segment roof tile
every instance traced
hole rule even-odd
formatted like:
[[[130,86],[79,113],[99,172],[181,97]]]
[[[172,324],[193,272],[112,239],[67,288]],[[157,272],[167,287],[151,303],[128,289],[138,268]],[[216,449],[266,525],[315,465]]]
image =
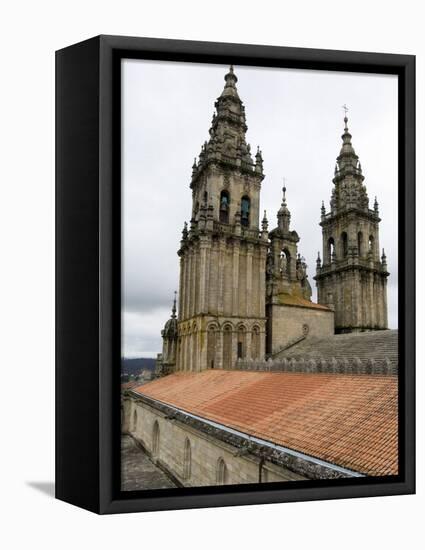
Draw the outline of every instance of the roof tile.
[[[273,373],[217,370],[208,370],[200,373],[180,373],[171,375],[136,388],[136,392],[221,424],[344,467],[373,476],[398,474],[398,416],[397,377],[386,375],[362,375],[277,372]]]

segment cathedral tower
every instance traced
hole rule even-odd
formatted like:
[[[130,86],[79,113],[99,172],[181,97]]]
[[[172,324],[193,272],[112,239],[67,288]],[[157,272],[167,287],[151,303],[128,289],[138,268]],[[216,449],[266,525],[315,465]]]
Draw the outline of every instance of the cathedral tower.
[[[344,117],[345,126],[342,138],[343,144],[337,160],[333,182],[334,186],[330,203],[330,212],[327,213],[322,203],[321,221],[323,244],[323,263],[318,254],[316,278],[319,302],[333,308],[335,312],[335,333],[341,333],[384,329],[388,328],[387,313],[387,280],[388,274],[385,253],[380,258],[379,237],[379,224],[380,220],[377,200],[375,198],[374,209],[369,209],[369,201],[359,160],[351,143],[351,135],[347,127],[348,119]]]
[[[265,340],[265,269],[268,241],[267,229],[259,230],[259,207],[261,183],[264,177],[261,151],[257,149],[254,161],[245,137],[247,129],[244,107],[236,88],[237,79],[232,66],[225,76],[225,88],[216,102],[208,141],[202,146],[198,161],[194,161],[190,186],[192,190],[192,215],[189,228],[185,223],[179,252],[180,271],[176,370],[197,371],[209,368],[230,368],[238,358],[259,358],[264,356]]]
[[[267,327],[266,350],[268,356],[276,357],[289,346],[303,339],[308,335],[319,337],[328,336],[334,333],[334,315],[329,307],[311,302],[311,289],[307,274],[307,266],[304,259],[298,251],[298,244],[300,240],[298,233],[290,228],[291,214],[286,203],[286,188],[283,186],[283,199],[277,214],[277,227],[269,232],[270,243],[266,267],[266,284],[267,288],[266,303]]]

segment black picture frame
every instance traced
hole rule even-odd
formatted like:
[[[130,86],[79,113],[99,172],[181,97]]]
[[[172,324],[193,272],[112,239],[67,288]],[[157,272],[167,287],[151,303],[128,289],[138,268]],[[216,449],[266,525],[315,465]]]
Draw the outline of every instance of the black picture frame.
[[[56,52],[56,498],[100,514],[325,499],[411,494],[415,489],[415,56],[339,51],[112,36],[99,36]],[[215,63],[291,68],[390,74],[398,74],[399,128],[398,132],[399,178],[399,442],[400,472],[398,476],[297,482],[278,484],[171,489],[122,493],[119,486],[120,452],[120,325],[121,321],[120,210],[120,67],[122,58]]]

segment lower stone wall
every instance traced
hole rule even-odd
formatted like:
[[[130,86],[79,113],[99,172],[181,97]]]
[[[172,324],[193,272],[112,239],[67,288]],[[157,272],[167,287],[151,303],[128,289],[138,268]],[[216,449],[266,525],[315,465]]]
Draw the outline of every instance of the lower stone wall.
[[[156,462],[181,484],[185,486],[201,486],[230,484],[259,483],[261,463],[261,482],[301,480],[306,478],[289,470],[253,456],[238,456],[240,450],[222,441],[217,440],[175,419],[168,417],[160,411],[145,403],[130,398],[124,400],[123,409],[124,416],[122,429],[132,435],[136,440],[140,442],[152,459]]]

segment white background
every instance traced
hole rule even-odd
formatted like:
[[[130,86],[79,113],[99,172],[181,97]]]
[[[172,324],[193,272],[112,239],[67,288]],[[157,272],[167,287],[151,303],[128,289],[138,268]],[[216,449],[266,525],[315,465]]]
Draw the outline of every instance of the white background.
[[[1,343],[1,434],[2,438],[0,502],[2,507],[0,541],[3,548],[83,548],[213,548],[228,549],[245,548],[393,549],[423,547],[424,467],[423,344],[418,357],[418,496],[409,496],[159,513],[99,517],[50,498],[54,470],[54,256],[53,252],[54,110],[54,50],[100,33],[173,38],[416,54],[418,75],[418,252],[418,279],[421,284],[425,268],[422,237],[424,230],[424,138],[425,54],[421,2],[405,1],[308,2],[192,1],[120,2],[77,0],[70,2],[41,0],[3,4],[0,23],[1,56],[0,109],[0,202],[1,268],[0,273]],[[418,287],[418,333],[423,334],[423,284]]]

